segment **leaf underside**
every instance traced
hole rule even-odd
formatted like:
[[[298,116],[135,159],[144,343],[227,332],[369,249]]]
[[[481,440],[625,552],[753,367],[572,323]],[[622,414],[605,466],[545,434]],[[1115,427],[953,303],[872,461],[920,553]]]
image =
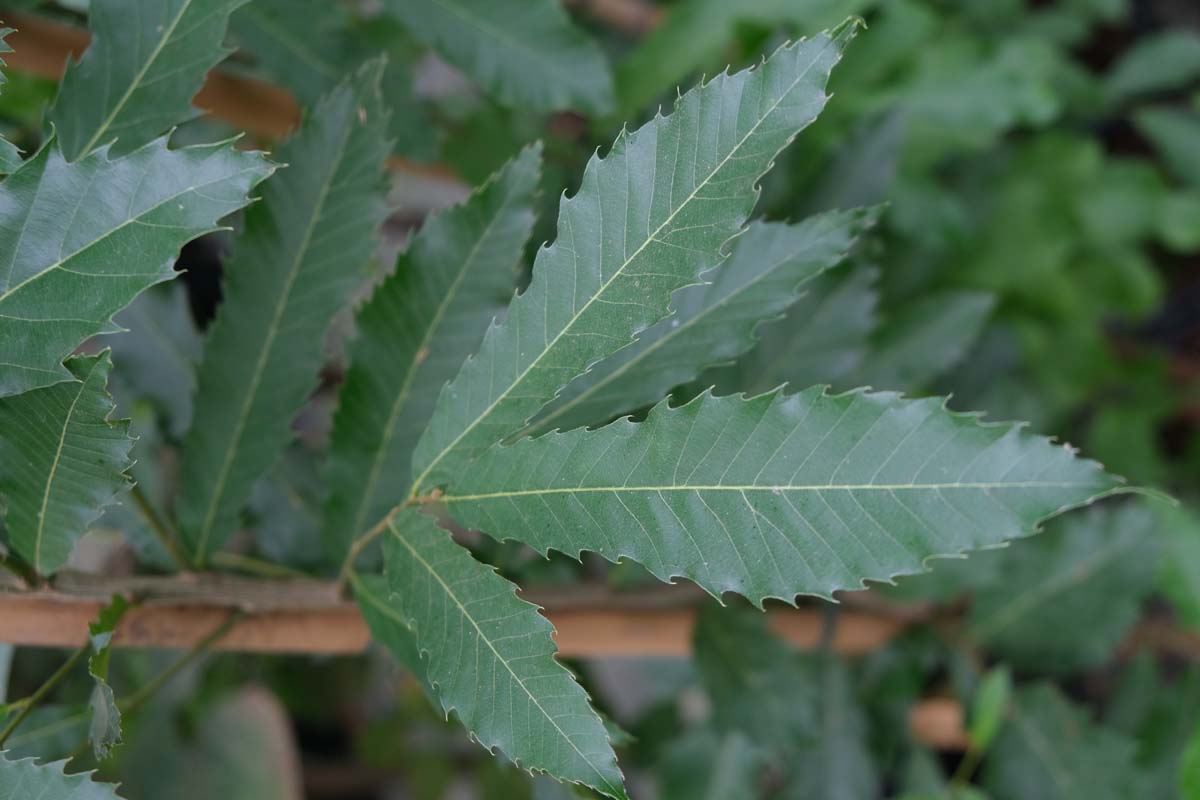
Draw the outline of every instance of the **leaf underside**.
[[[110,318],[150,285],[173,278],[172,264],[180,248],[191,239],[215,229],[218,220],[249,203],[248,192],[274,169],[259,153],[240,151],[228,142],[169,150],[161,138],[121,158],[112,158],[104,148],[68,165],[53,138],[0,185],[0,341],[4,342],[4,362],[0,364],[0,396],[15,394],[73,378],[60,362],[88,336],[119,331]]]
[[[504,322],[489,329],[478,352],[446,388],[414,456],[415,489],[424,490],[446,482],[489,445],[520,430],[567,383],[596,362],[631,342],[635,334],[667,315],[671,294],[721,262],[723,247],[750,214],[758,197],[757,181],[796,134],[814,120],[826,101],[824,86],[855,26],[849,25],[834,34],[823,34],[783,47],[757,68],[720,76],[680,97],[671,116],[658,117],[633,133],[622,133],[605,159],[591,158],[576,196],[561,202],[556,242],[538,252],[529,288],[512,302]]]
[[[375,291],[356,316],[357,337],[350,347],[349,364],[335,416],[326,476],[329,495],[324,512],[325,539],[329,552],[340,559],[351,540],[383,517],[410,489],[412,451],[442,388],[478,344],[491,320],[511,293],[519,260],[534,220],[533,204],[540,174],[540,145],[528,148],[462,204],[430,217],[398,260],[394,271]]]
[[[75,356],[65,363],[75,380],[0,399],[0,490],[7,506],[5,521],[10,545],[42,575],[51,574],[65,564],[76,541],[83,536],[89,525],[130,481],[125,471],[133,465],[129,455],[133,442],[128,433],[128,421],[110,422],[113,403],[105,388],[112,365],[107,352],[96,356]]]
[[[331,319],[348,301],[375,246],[376,230],[384,215],[382,167],[388,150],[385,134],[387,120],[378,91],[381,62],[374,61],[328,95],[294,138],[280,148],[280,159],[291,165],[265,186],[263,201],[249,209],[225,271],[224,298],[207,336],[200,366],[193,424],[184,442],[179,516],[181,532],[200,564],[236,529],[239,512],[249,498],[255,481],[265,473],[291,437],[290,422],[316,385],[322,361],[323,337]]]
[[[551,625],[534,606],[516,597],[514,586],[453,541],[430,517],[410,509],[389,520],[384,546],[390,602],[397,608],[414,635],[433,685],[447,714],[453,710],[476,740],[489,749],[499,749],[525,769],[546,772],[562,780],[585,784],[613,798],[625,798],[620,773],[602,721],[591,708],[585,691],[556,659]]]
[[[0,136],[0,175],[12,172],[18,167],[21,161],[20,153],[16,146]],[[12,52],[12,48],[5,42],[6,37],[14,30],[10,28],[0,27],[0,55],[5,53]],[[0,71],[0,87],[4,84],[6,80],[3,71]],[[0,68],[5,65],[4,59],[0,57]]]
[[[543,553],[555,549],[573,556],[590,549],[614,561],[627,557],[642,564],[663,581],[685,576],[715,595],[734,591],[758,604],[771,597],[792,601],[798,593],[829,597],[835,591],[924,570],[926,559],[994,545],[1035,532],[1040,520],[1114,491],[1122,484],[1096,464],[1012,424],[984,424],[975,416],[948,412],[939,398],[909,400],[893,393],[855,392],[833,396],[818,386],[794,396],[775,392],[752,398],[702,396],[676,409],[660,403],[640,425],[623,419],[599,429],[554,433],[487,450],[446,492],[442,500],[456,521],[503,539],[519,539]]]
[[[69,62],[49,115],[67,160],[74,161],[102,145],[112,143],[114,155],[129,152],[179,124],[202,113],[189,104],[202,85],[206,73],[230,52],[222,44],[230,13],[248,0],[165,0],[149,3],[139,0],[100,0],[89,5],[89,26],[93,40],[78,62]]]
[[[0,796],[11,798],[36,798],[40,800],[120,800],[115,785],[97,783],[91,780],[90,773],[64,774],[67,761],[39,764],[32,758],[9,760],[4,753],[0,753]]]

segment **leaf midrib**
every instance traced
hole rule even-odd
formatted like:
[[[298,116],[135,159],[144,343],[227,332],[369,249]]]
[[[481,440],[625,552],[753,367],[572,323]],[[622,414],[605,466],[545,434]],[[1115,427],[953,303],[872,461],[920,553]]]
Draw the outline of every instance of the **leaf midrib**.
[[[96,369],[101,364],[101,359],[97,359],[85,377],[79,381],[79,389],[70,405],[61,430],[59,440],[46,482],[42,502],[38,516],[38,523],[35,534],[34,563],[35,568],[40,574],[42,570],[42,559],[41,552],[44,535],[48,505],[65,445],[66,438],[78,404],[85,391],[90,380]]]
[[[416,376],[422,363],[415,357],[428,347],[447,310],[456,296],[461,284],[481,249],[483,241],[489,237],[494,226],[507,208],[513,194],[512,188],[503,202],[472,247],[461,268],[443,298],[419,345],[414,351],[413,362],[405,378],[400,391],[390,410],[384,433],[372,463],[366,489],[356,514],[353,532],[356,539],[363,531],[364,520],[380,476],[386,451],[395,433],[401,412],[408,399]]]
[[[1014,482],[981,482],[882,484],[733,485],[724,484],[702,485],[667,485],[562,487],[505,491],[464,495],[445,494],[436,496],[441,503],[468,502],[524,496],[539,496],[561,494],[668,492],[674,491],[695,492],[769,492],[777,494],[787,492],[860,491],[902,491],[906,490],[939,491],[954,489],[985,491],[999,489],[1064,488],[1102,488],[1102,484],[1088,482],[1034,481]]]
[[[626,257],[621,265],[592,295],[520,374],[467,426],[447,445],[439,453],[413,482],[413,497],[418,493],[424,480],[442,459],[451,450],[504,400],[556,345],[598,298],[602,297],[612,283],[624,274],[625,270],[659,234],[696,196],[745,144],[767,118],[775,112],[783,101],[805,78],[834,40],[827,39],[825,46],[815,54],[810,62],[767,110],[763,112],[747,132],[727,154],[638,247],[633,254]],[[519,324],[514,318],[513,324]]]
[[[267,334],[259,354],[247,393],[236,421],[230,445],[226,450],[218,475],[218,479],[205,514],[196,548],[195,559],[198,566],[204,563],[208,543],[216,517],[216,512],[224,495],[233,461],[234,454],[240,450],[241,441],[252,405],[258,393],[258,387],[281,322],[283,312],[286,308],[301,265],[308,251],[317,222],[323,214],[329,191],[344,157],[354,126],[350,124],[346,126],[335,157],[322,185],[312,214],[307,225],[268,327]]]
[[[140,85],[148,72],[161,53],[191,4],[192,0],[184,0],[177,14],[171,22],[143,65],[139,70],[111,111],[77,155],[76,160],[85,156],[95,147],[97,141],[109,127]]]
[[[423,558],[419,551],[406,540],[395,527],[394,520],[389,519],[388,527],[394,538],[408,550],[411,555],[443,589],[446,594],[456,605],[463,616],[477,632],[479,641],[483,641],[530,700],[570,746],[593,771],[599,779],[599,786],[609,787],[609,781],[597,767],[578,747],[559,725],[554,717],[550,715],[513,669],[508,661],[503,658],[450,586],[444,581],[431,564]]]

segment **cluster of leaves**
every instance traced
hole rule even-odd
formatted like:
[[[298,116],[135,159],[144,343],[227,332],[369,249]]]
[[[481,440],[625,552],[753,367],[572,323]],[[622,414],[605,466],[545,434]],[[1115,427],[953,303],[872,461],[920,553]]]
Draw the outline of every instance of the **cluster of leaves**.
[[[7,564],[32,579],[54,579],[89,530],[118,529],[148,570],[264,568],[332,577],[354,594],[374,637],[475,740],[521,767],[619,799],[627,792],[614,748],[622,741],[557,654],[550,625],[509,580],[578,579],[595,565],[613,583],[688,580],[718,599],[795,603],[927,571],[931,558],[994,548],[1035,533],[1047,518],[1122,490],[1122,480],[1050,439],[949,408],[983,408],[1083,442],[1118,471],[1185,496],[1199,464],[1194,436],[1169,452],[1157,436],[1189,407],[1162,351],[1195,328],[1176,322],[1160,262],[1190,263],[1200,249],[1200,118],[1187,93],[1200,75],[1200,37],[1175,31],[1145,37],[1105,68],[1091,69],[1074,55],[1125,11],[1119,3],[922,2],[679,2],[635,45],[587,32],[554,0],[389,0],[370,10],[306,0],[91,0],[91,43],[54,89],[31,83],[1,108],[13,122],[0,162],[0,480]],[[1046,534],[871,591],[895,601],[971,602],[952,637],[921,630],[860,662],[789,651],[753,609],[707,609],[696,629],[695,657],[619,717],[637,730],[630,763],[669,797],[966,797],[1166,797],[1197,776],[1183,743],[1197,726],[1194,670],[1167,684],[1151,659],[1128,669],[1102,721],[1063,682],[1109,663],[1153,593],[1168,597],[1182,621],[1200,622],[1200,526],[1188,511],[1122,501],[1065,518]],[[76,737],[63,747],[28,733],[0,763],[0,787],[37,786],[48,796],[114,796],[115,790],[21,757],[92,754],[128,781],[123,797],[160,796],[168,778],[196,771],[197,796],[289,796],[252,768],[206,772],[196,763],[240,760],[226,730],[243,730],[249,750],[280,742],[278,710],[259,694],[231,691],[181,740],[172,720],[188,711],[179,697],[142,721],[121,749],[123,703],[116,698],[108,648],[124,606],[116,602],[92,628],[88,708],[43,707],[43,727]],[[190,101],[219,62],[278,82],[304,107],[304,123],[269,156],[223,140]],[[393,263],[376,263],[390,211],[385,165],[437,158],[479,187],[422,221]],[[934,690],[973,708],[968,749],[952,778],[904,725],[908,708]],[[180,248],[199,237],[223,241],[219,305],[174,279]],[[600,670],[584,676],[606,708],[620,705]],[[1142,151],[1098,133],[1128,120]],[[1011,666],[1021,680],[980,667],[980,653]],[[867,14],[871,27],[837,66],[860,25],[847,14]]]

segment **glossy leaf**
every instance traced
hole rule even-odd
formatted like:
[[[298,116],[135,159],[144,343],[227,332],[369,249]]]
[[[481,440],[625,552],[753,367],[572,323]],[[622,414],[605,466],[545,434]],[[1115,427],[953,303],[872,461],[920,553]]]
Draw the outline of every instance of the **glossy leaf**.
[[[395,272],[378,287],[356,315],[357,337],[350,347],[350,365],[339,397],[326,476],[330,492],[324,515],[325,540],[330,554],[341,559],[349,542],[380,520],[389,509],[404,499],[411,483],[412,452],[442,388],[479,343],[487,327],[514,286],[517,266],[534,220],[533,206],[540,174],[540,147],[529,147],[462,204],[430,217],[397,261]]]
[[[373,250],[384,210],[382,168],[388,149],[385,139],[386,119],[377,87],[382,64],[374,62],[326,97],[296,136],[280,148],[279,158],[291,166],[266,185],[263,202],[249,210],[225,272],[224,300],[206,338],[198,379],[195,419],[184,443],[179,517],[183,535],[200,564],[230,536],[253,486],[282,451],[291,435],[290,422],[315,387],[322,359],[323,337],[333,315],[347,303]]]
[[[950,413],[940,399],[906,400],[895,394],[860,392],[829,396],[819,386],[797,395],[768,394],[749,399],[703,395],[679,408],[658,404],[642,424],[621,420],[603,428],[548,435],[488,449],[441,498],[456,521],[503,539],[519,539],[543,553],[553,549],[575,556],[586,550],[640,562],[662,581],[684,576],[714,594],[736,591],[758,604],[770,596],[790,601],[799,593],[823,596],[873,580],[924,571],[927,559],[994,545],[1035,532],[1040,520],[1105,495],[1121,485],[1093,462],[1075,459],[1073,451],[1008,424],[983,424],[976,416]]]
[[[112,158],[104,148],[68,165],[53,138],[0,185],[0,341],[4,342],[4,359],[0,366],[0,397],[73,378],[60,362],[83,340],[95,334],[117,332],[110,318],[149,286],[173,278],[172,262],[184,243],[217,227],[217,221],[250,202],[247,193],[275,169],[259,153],[240,151],[229,142],[170,150],[161,138],[121,158]]]
[[[513,300],[504,322],[489,329],[479,350],[445,390],[415,453],[416,489],[427,490],[459,473],[464,465],[493,443],[520,430],[565,384],[599,360],[631,342],[637,332],[667,315],[672,292],[692,283],[721,260],[722,248],[751,213],[758,194],[757,179],[769,168],[775,155],[818,115],[825,101],[824,83],[856,27],[851,22],[839,30],[783,47],[757,69],[722,75],[680,97],[672,116],[656,118],[635,132],[620,135],[607,158],[590,160],[577,195],[560,203],[558,241],[538,252],[529,289]]]
[[[600,48],[570,22],[561,5],[554,0],[385,0],[384,8],[403,23],[417,40],[435,49],[452,64],[462,69],[502,104],[532,112],[571,109],[596,113],[605,112],[613,103],[611,70]]]
[[[0,175],[10,173],[18,167],[21,161],[20,153],[16,147],[5,139],[0,136]],[[6,43],[5,38],[14,30],[6,27],[0,27],[0,56],[5,53],[12,52],[12,48]],[[6,79],[2,70],[0,70],[0,87],[4,84]],[[0,68],[5,65],[4,59],[0,57]]]
[[[89,26],[92,36],[91,44],[78,61],[69,63],[49,115],[68,162],[77,160],[102,145],[113,143],[112,153],[128,153],[175,126],[202,113],[189,102],[202,85],[206,73],[230,52],[222,46],[230,12],[248,0],[94,0],[89,6]]]
[[[93,782],[90,773],[65,774],[66,761],[42,764],[35,763],[34,759],[11,760],[4,754],[0,753],[0,796],[11,798],[35,798],[39,800],[120,800],[116,785]]]
[[[75,380],[0,399],[0,489],[7,507],[5,521],[10,545],[41,574],[50,575],[66,563],[75,543],[99,515],[129,485],[130,451],[133,441],[128,434],[128,420],[110,421],[114,406],[105,388],[112,364],[107,351],[99,356],[74,356],[65,363]]]
[[[817,215],[795,225],[756,222],[732,243],[730,259],[703,276],[709,282],[680,289],[671,300],[672,315],[638,334],[635,343],[620,350],[569,384],[532,424],[533,431],[571,428],[608,421],[621,412],[634,410],[661,400],[673,387],[694,380],[702,370],[733,358],[755,345],[757,329],[794,303],[816,277],[840,263],[865,227],[874,222],[874,211],[857,210]]]
[[[551,625],[534,606],[515,596],[514,586],[453,542],[430,518],[409,509],[390,520],[384,546],[390,603],[396,607],[413,633],[427,667],[427,674],[447,714],[453,711],[482,746],[499,750],[524,768],[588,786],[610,797],[625,798],[621,777],[602,722],[589,705],[588,697],[569,672],[556,661]]]

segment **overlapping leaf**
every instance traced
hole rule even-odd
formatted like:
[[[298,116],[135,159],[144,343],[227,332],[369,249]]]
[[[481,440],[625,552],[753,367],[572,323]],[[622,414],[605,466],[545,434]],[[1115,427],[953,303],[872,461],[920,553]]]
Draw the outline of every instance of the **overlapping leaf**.
[[[671,117],[657,118],[634,132],[620,136],[606,159],[591,159],[577,195],[561,203],[557,242],[538,252],[530,287],[512,302],[505,321],[489,330],[478,352],[446,389],[415,454],[416,489],[426,489],[446,481],[490,444],[521,429],[565,384],[600,359],[628,344],[636,333],[667,315],[672,292],[692,283],[721,260],[723,245],[738,231],[756,203],[758,178],[769,168],[775,155],[815,118],[825,103],[824,84],[856,26],[849,22],[842,29],[783,47],[757,68],[715,78],[681,97]]]
[[[379,286],[357,315],[358,336],[350,349],[350,364],[335,416],[327,478],[330,494],[325,510],[325,538],[331,552],[340,559],[348,542],[380,519],[393,506],[403,500],[411,482],[412,451],[442,388],[476,347],[503,299],[511,293],[518,263],[534,219],[533,205],[540,172],[540,148],[531,146],[463,204],[429,218],[399,259],[394,273]]]
[[[60,361],[90,335],[116,332],[110,318],[148,287],[173,277],[172,263],[182,244],[215,228],[218,220],[249,203],[248,191],[274,170],[259,153],[241,151],[226,143],[169,150],[164,138],[114,160],[102,149],[68,165],[53,139],[0,184],[0,340],[4,346],[0,365],[0,397],[73,378]]]
[[[939,398],[908,400],[891,393],[856,392],[830,396],[820,386],[790,397],[778,392],[751,398],[702,396],[676,409],[660,403],[640,425],[622,419],[603,428],[547,435],[489,449],[448,488],[442,500],[455,520],[503,539],[520,539],[543,553],[554,548],[574,556],[588,549],[613,560],[630,557],[664,581],[684,576],[713,593],[736,592],[758,603],[769,596],[791,600],[799,593],[829,596],[833,591],[924,570],[927,558],[990,546],[1034,532],[1040,520],[1115,490],[1121,483],[1096,464],[1010,424],[982,424],[976,416],[950,413]]]
[[[266,186],[264,201],[247,212],[244,230],[234,243],[232,260],[226,266],[225,297],[207,338],[199,372],[195,420],[184,443],[182,494],[179,512],[182,531],[199,564],[230,535],[255,480],[263,475],[288,442],[290,421],[315,386],[321,361],[323,336],[331,318],[347,302],[375,245],[375,231],[383,216],[382,166],[387,153],[386,120],[377,85],[382,64],[374,62],[326,97],[297,136],[282,147],[279,158],[292,165]]]
[[[76,356],[66,362],[75,380],[0,399],[0,486],[7,508],[5,520],[10,545],[42,575],[51,574],[65,563],[76,541],[85,533],[89,525],[128,483],[129,454],[133,441],[128,434],[128,421],[110,422],[113,403],[105,388],[111,367],[108,352],[95,356]]]
[[[122,734],[121,713],[108,679],[109,663],[113,637],[120,621],[128,607],[127,601],[118,594],[100,613],[95,621],[89,624],[89,640],[92,652],[88,662],[88,671],[94,682],[89,704],[91,715],[89,734],[94,755],[99,762],[108,757],[114,745],[120,743]]]
[[[0,175],[11,172],[19,166],[21,160],[20,153],[16,147],[5,139],[0,136]],[[5,53],[12,52],[12,48],[5,42],[5,38],[14,30],[10,28],[0,27],[0,55]],[[0,87],[6,80],[3,71],[0,71]],[[0,57],[0,67],[4,67],[5,61]]]
[[[248,0],[96,0],[89,5],[89,24],[93,41],[77,63],[69,63],[57,97],[49,113],[67,160],[74,161],[103,144],[113,143],[113,153],[127,153],[201,112],[189,103],[200,88],[208,70],[231,52],[222,46],[230,12]]]
[[[565,429],[607,421],[621,412],[633,410],[660,400],[674,387],[695,379],[703,369],[733,358],[754,346],[756,329],[795,302],[812,280],[841,261],[864,227],[874,222],[874,211],[857,210],[817,215],[795,225],[756,222],[734,241],[729,259],[704,277],[711,282],[683,288],[671,299],[672,315],[640,333],[634,344],[615,353],[569,384],[531,426],[534,430]]]
[[[587,696],[568,671],[556,661],[551,625],[532,605],[516,597],[515,587],[458,545],[428,517],[408,509],[390,520],[384,546],[390,600],[414,635],[444,710],[456,713],[475,739],[486,747],[498,749],[526,769],[546,772],[562,780],[585,784],[612,798],[624,798],[623,782],[602,721],[590,707]]]
[[[464,70],[501,103],[524,110],[545,111],[568,109],[604,113],[613,104],[610,66],[598,46],[570,22],[557,0],[385,0],[385,8],[408,28],[415,38],[436,49],[448,61]]]
[[[120,800],[116,785],[93,782],[89,773],[65,774],[66,761],[43,764],[36,763],[34,759],[9,760],[4,754],[0,754],[0,796],[11,798],[36,798],[40,800]]]

